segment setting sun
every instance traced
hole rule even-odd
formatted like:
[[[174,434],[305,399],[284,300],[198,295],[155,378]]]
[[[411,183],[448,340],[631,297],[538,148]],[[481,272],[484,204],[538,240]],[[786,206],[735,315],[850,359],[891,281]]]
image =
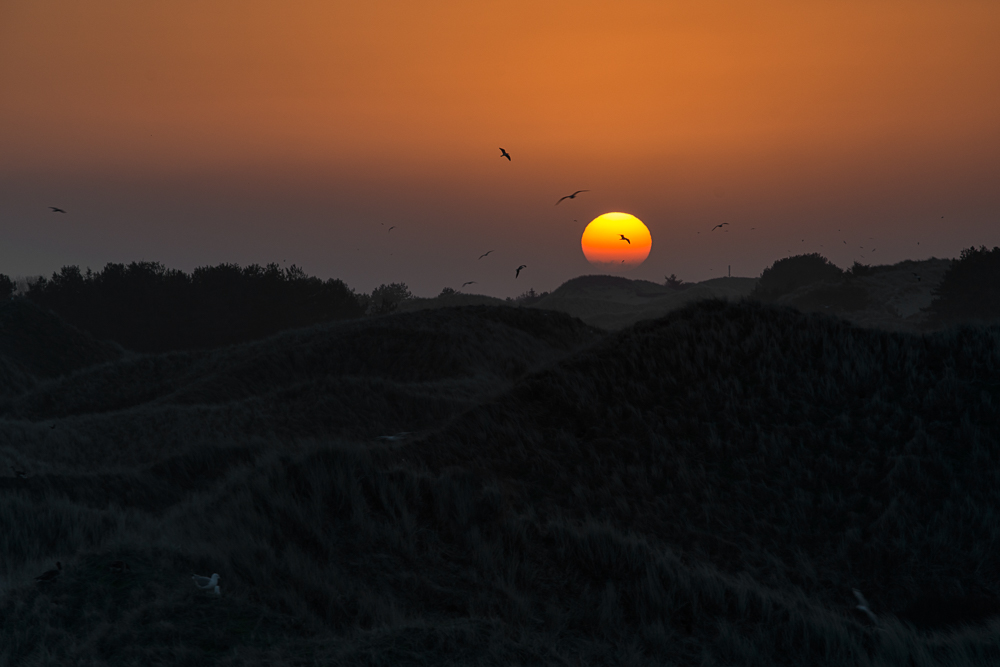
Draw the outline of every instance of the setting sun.
[[[606,270],[611,270],[636,267],[642,264],[651,251],[651,236],[647,227],[636,217],[628,213],[610,212],[599,216],[589,223],[581,237],[581,247],[586,258],[591,264]]]

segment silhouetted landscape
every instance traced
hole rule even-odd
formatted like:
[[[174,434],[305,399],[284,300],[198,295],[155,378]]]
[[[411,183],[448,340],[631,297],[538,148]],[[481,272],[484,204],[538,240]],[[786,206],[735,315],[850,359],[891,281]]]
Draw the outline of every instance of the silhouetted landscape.
[[[153,262],[108,265],[97,273],[70,266],[48,278],[0,278],[0,449],[4,557],[0,562],[0,664],[28,665],[994,665],[1000,663],[1000,467],[1000,248],[963,250],[961,257],[839,269],[816,253],[777,260],[757,278],[718,278],[690,285],[672,274],[661,283],[582,275],[549,292],[502,299],[444,288],[436,298],[416,298],[403,283],[384,284],[367,294],[275,265],[202,267],[190,275]],[[218,573],[219,593],[191,580]]]

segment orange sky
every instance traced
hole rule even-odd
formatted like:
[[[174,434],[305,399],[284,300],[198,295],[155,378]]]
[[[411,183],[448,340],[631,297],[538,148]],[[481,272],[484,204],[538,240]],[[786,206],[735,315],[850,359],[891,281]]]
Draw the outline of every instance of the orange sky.
[[[1000,244],[1000,39],[1000,2],[847,0],[727,2],[264,2],[0,1],[0,274],[46,274],[67,263],[99,268],[107,261],[156,260],[182,270],[222,262],[296,262],[313,275],[341,278],[360,291],[400,279],[424,297],[473,279],[484,293],[508,297],[530,287],[540,291],[592,270],[579,250],[585,223],[607,210],[632,212],[646,223],[654,239],[651,257],[629,276],[661,281],[666,273],[696,281],[726,274],[753,276],[788,253],[821,252],[839,265],[957,256],[963,246]],[[592,191],[554,208],[557,198],[579,189]],[[724,232],[704,237],[719,222],[730,222]],[[53,220],[50,205],[71,211]],[[512,161],[500,159],[498,145],[510,151]],[[513,283],[514,267],[531,266]]]

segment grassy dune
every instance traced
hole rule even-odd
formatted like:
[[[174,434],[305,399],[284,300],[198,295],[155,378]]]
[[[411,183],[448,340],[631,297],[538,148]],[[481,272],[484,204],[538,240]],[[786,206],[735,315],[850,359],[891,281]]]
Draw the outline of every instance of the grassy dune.
[[[11,347],[4,338],[16,317],[47,317],[16,303],[0,312],[0,423],[0,465],[25,468],[29,478],[0,477],[0,665],[524,665],[991,665],[1000,662],[999,522],[1000,328],[963,328],[922,335],[862,329],[836,318],[785,307],[711,300],[685,305],[664,317],[605,334],[559,312],[478,305],[428,310],[288,331],[262,341],[207,352],[139,355],[97,343],[50,318],[47,325],[90,352],[62,359],[44,344]],[[221,598],[196,589],[189,575],[220,573]],[[878,623],[856,610],[852,587],[866,594]],[[32,581],[57,560],[65,567],[53,583]],[[107,564],[120,557],[132,571],[113,574]],[[396,441],[376,438],[408,431]]]

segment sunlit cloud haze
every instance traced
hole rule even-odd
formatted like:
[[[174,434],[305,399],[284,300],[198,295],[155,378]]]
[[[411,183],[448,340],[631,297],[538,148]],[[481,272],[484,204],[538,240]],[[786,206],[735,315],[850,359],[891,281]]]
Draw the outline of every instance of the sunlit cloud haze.
[[[37,0],[0,3],[0,272],[13,276],[47,274],[68,263],[100,269],[106,262],[155,261],[184,270],[221,263],[296,263],[313,276],[340,278],[359,291],[402,280],[420,297],[475,279],[477,291],[501,297],[552,289],[571,277],[596,272],[583,256],[579,239],[589,220],[612,210],[633,213],[647,225],[654,239],[648,260],[625,275],[662,282],[667,273],[692,282],[725,275],[753,276],[786,255],[818,251],[839,265],[957,256],[964,246],[1000,245],[1000,3],[975,1],[546,2],[164,2]],[[555,206],[557,199],[580,188],[591,191]]]

